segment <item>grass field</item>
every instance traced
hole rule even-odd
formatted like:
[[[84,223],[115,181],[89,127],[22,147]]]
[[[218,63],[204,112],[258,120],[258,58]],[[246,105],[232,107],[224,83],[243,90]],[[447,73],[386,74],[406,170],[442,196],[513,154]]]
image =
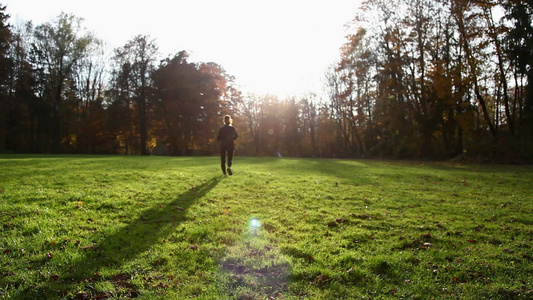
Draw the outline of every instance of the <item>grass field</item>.
[[[171,299],[481,299],[532,299],[533,293],[533,169],[529,166],[467,165],[446,163],[316,159],[235,158],[234,176],[223,179],[217,157],[59,156],[1,155],[0,163],[0,299],[104,299],[108,298]]]

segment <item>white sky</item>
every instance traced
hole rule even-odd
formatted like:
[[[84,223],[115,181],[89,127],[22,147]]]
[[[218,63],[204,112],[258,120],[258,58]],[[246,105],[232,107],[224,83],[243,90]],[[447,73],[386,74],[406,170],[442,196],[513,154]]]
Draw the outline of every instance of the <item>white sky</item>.
[[[345,25],[355,17],[360,0],[173,0],[128,1],[116,0],[0,0],[1,4],[7,6],[6,11],[11,17],[8,22],[31,21],[36,25],[51,21],[63,11],[84,19],[84,25],[112,48],[120,47],[139,33],[154,37],[163,58],[185,49],[190,52],[190,62],[214,62],[222,66],[227,73],[236,77],[236,82],[244,92],[260,94],[272,93],[281,97],[302,95],[307,92],[322,93],[324,70],[339,59],[339,49],[345,41],[346,30]]]

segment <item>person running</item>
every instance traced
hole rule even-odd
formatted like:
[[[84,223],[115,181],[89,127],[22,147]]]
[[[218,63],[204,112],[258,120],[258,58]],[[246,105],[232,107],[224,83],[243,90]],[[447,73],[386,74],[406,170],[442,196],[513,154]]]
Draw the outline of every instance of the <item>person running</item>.
[[[232,125],[232,118],[227,114],[224,118],[224,125],[219,129],[217,137],[217,141],[220,141],[220,146],[221,168],[224,176],[227,176],[226,171],[229,175],[233,175],[231,168],[233,162],[234,150],[235,149],[234,140],[238,138],[238,134],[236,130]],[[227,170],[226,167],[226,155],[227,157]]]

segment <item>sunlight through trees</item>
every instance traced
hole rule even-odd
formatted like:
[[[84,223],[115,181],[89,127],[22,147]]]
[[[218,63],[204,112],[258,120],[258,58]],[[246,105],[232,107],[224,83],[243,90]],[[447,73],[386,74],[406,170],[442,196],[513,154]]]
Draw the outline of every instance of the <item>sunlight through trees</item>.
[[[237,147],[240,154],[301,157],[358,157],[433,158],[472,157],[495,160],[531,160],[533,123],[533,28],[532,23],[533,7],[528,1],[412,0],[391,1],[366,0],[355,17],[345,43],[340,47],[338,63],[325,72],[324,97],[311,93],[281,99],[274,95],[242,94],[235,79],[216,63],[190,62],[186,51],[161,58],[156,41],[149,36],[139,35],[108,54],[102,42],[83,27],[81,18],[63,13],[50,22],[35,26],[30,22],[16,26],[10,25],[5,6],[0,8],[0,151],[34,153],[86,153],[178,155],[210,155],[216,152],[215,132],[224,114],[231,114],[241,135]]]

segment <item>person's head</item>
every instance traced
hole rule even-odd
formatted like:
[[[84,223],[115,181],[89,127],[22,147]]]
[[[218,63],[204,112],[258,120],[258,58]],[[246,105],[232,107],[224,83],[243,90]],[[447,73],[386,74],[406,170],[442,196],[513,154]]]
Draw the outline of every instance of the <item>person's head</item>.
[[[230,116],[231,115],[226,115],[224,118],[224,122],[226,125],[230,125],[232,124],[232,120]]]

